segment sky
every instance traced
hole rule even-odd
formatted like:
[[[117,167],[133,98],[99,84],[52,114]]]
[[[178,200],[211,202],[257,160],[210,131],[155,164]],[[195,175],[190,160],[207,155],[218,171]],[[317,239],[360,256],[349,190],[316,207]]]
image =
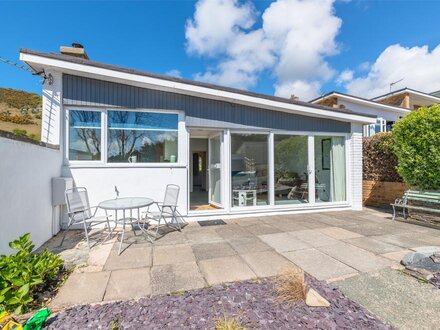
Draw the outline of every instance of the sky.
[[[0,1],[0,56],[19,63],[19,48],[25,48],[47,52],[59,52],[59,46],[78,42],[84,45],[91,60],[142,70],[244,89],[271,95],[286,97],[294,95],[306,101],[334,90],[367,98],[390,92],[390,83],[403,79],[393,89],[407,87],[427,92],[440,91],[440,25],[438,21],[440,1],[290,0],[262,1],[220,0],[170,1]],[[41,79],[0,62],[0,86],[24,90],[41,94]]]

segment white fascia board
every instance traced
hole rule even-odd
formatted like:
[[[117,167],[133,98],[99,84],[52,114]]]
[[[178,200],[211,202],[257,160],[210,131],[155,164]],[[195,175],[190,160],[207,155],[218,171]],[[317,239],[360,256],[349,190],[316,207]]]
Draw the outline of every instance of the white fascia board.
[[[100,76],[106,80],[159,90],[205,98],[219,100],[261,108],[299,114],[307,116],[325,118],[349,122],[358,122],[367,124],[376,122],[376,118],[360,115],[320,109],[294,104],[290,104],[262,98],[225,91],[173,81],[118,71],[59,60],[31,54],[21,53],[20,60],[27,63],[34,63],[43,67],[49,68],[69,74],[85,76],[96,79]]]
[[[348,95],[341,94],[335,93],[333,93],[326,96],[316,100],[311,103],[315,103],[314,104],[330,97],[335,97],[359,104],[365,105],[370,107],[375,108],[387,110],[404,114],[411,112],[411,110],[380,103],[375,101],[371,101],[362,99],[356,97],[352,97]]]

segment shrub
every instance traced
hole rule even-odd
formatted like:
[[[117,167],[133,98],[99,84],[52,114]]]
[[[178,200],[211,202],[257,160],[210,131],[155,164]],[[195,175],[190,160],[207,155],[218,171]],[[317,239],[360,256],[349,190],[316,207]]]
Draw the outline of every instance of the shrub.
[[[33,303],[35,293],[49,282],[54,280],[57,276],[63,263],[62,259],[57,255],[45,250],[41,254],[32,253],[34,246],[30,240],[30,234],[28,233],[9,243],[9,246],[17,252],[8,256],[4,255],[0,255],[0,310],[13,311],[17,314],[24,312]]]
[[[26,137],[27,135],[27,131],[23,129],[13,129],[13,132],[14,134]]]
[[[402,179],[397,172],[397,158],[394,151],[394,141],[392,137],[392,132],[386,133],[379,133],[367,138],[363,138],[363,179],[366,180],[382,181],[397,182],[401,182]]]
[[[440,105],[434,105],[430,107],[422,107],[417,110],[410,113],[401,120],[397,122],[393,129],[394,147],[398,160],[397,170],[406,183],[426,190],[434,190],[440,188]]]

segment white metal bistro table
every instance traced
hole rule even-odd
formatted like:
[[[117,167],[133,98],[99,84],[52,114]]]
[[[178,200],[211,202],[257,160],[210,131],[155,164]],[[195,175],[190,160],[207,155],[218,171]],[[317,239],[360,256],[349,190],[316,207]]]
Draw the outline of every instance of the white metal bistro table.
[[[130,224],[135,235],[136,235],[133,225],[134,221],[138,226],[144,233],[144,229],[140,223],[140,209],[151,205],[155,202],[152,199],[143,197],[123,197],[104,201],[98,204],[98,207],[105,210],[106,214],[110,210],[116,211],[115,212],[115,229],[118,223],[122,223],[123,227],[122,235],[119,246],[118,255],[121,253],[121,250],[125,232],[125,227],[127,223]],[[122,219],[118,219],[118,211],[122,211],[123,215]],[[137,210],[137,217],[133,219],[133,210]],[[126,211],[129,211],[129,217],[126,217]]]

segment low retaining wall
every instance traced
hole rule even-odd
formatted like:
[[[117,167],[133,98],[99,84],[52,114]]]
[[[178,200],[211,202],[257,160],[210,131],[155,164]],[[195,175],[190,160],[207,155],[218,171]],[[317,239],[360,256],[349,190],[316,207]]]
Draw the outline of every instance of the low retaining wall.
[[[405,183],[397,182],[375,181],[363,180],[363,205],[366,206],[385,207],[389,207],[390,203],[394,202],[396,198],[401,198],[405,190],[410,189]]]

